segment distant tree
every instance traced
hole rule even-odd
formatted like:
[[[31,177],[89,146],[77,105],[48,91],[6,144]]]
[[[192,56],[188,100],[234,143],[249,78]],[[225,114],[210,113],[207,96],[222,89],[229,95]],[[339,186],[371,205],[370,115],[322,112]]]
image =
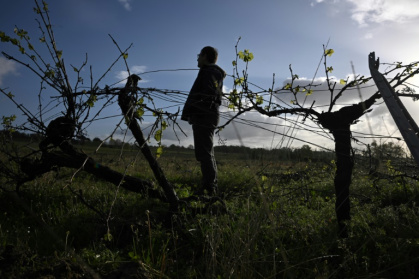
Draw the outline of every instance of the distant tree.
[[[112,146],[121,146],[123,144],[122,140],[118,139],[116,139],[110,138],[108,144]]]
[[[368,147],[367,149],[362,151],[362,155],[369,158],[370,164],[370,173],[378,172],[384,161],[399,159],[403,158],[407,155],[404,150],[401,146],[396,144],[393,142],[383,143],[379,143],[374,140]]]
[[[406,155],[405,152],[401,146],[394,143],[395,142],[382,143],[378,143],[378,142],[374,140],[371,144],[370,149],[371,147],[371,152],[373,157],[379,160],[388,159],[395,159],[402,158]]]
[[[307,160],[311,158],[312,158],[313,152],[310,146],[305,144],[301,148],[297,150],[298,152],[299,157],[302,159]]]

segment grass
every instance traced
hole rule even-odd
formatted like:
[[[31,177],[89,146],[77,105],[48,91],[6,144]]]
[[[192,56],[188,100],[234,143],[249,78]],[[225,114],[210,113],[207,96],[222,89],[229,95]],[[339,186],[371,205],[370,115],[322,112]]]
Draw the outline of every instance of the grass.
[[[273,158],[251,160],[240,154],[216,153],[219,172],[219,186],[228,210],[227,214],[219,203],[214,203],[208,214],[199,214],[200,202],[191,203],[199,211],[196,215],[185,209],[175,215],[169,213],[167,204],[119,189],[113,185],[81,172],[69,183],[73,170],[63,169],[49,173],[23,186],[20,195],[3,191],[0,195],[0,278],[87,278],[417,278],[419,274],[419,209],[418,181],[394,176],[398,174],[390,163],[384,170],[388,177],[379,179],[365,174],[365,166],[356,165],[351,188],[352,219],[349,223],[349,238],[338,239],[334,208],[333,163],[279,162]],[[187,197],[200,182],[200,172],[191,150],[167,150],[159,160],[163,169],[180,197]],[[122,172],[128,165],[128,174],[152,180],[152,174],[143,158],[134,150],[126,149],[122,155],[117,148],[103,148],[94,158]],[[76,193],[82,193],[83,201]]]

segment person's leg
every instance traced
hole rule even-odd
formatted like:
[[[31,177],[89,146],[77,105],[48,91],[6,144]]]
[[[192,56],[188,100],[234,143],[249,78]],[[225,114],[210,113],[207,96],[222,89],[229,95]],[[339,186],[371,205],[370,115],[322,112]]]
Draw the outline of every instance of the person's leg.
[[[193,127],[195,155],[197,160],[201,163],[202,179],[202,185],[203,189],[206,189],[212,193],[215,193],[217,189],[217,168],[215,159],[214,155],[213,140],[215,125],[211,125],[199,123],[192,126]]]
[[[215,194],[217,191],[218,186],[217,183],[217,168],[216,164],[215,157],[212,155],[209,159],[201,161],[201,169],[203,176],[202,183],[203,187],[209,191],[210,193]]]

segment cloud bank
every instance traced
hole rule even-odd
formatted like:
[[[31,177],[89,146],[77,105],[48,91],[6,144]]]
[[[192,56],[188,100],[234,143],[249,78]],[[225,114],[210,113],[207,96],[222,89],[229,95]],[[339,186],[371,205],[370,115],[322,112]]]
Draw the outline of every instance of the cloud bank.
[[[415,0],[346,0],[354,6],[352,10],[352,19],[356,21],[360,26],[368,25],[370,23],[375,23],[390,22],[403,23],[419,17],[419,2]]]
[[[118,0],[118,2],[122,4],[124,8],[128,11],[131,11],[132,10],[131,1],[133,0]]]
[[[311,7],[320,3],[333,5],[333,8],[337,8],[340,10],[348,9],[351,15],[351,19],[355,21],[360,27],[365,27],[371,24],[388,22],[397,23],[405,23],[413,20],[419,18],[419,1],[415,0],[316,0],[311,3]],[[350,6],[346,8],[345,3]]]
[[[13,61],[7,59],[3,57],[0,57],[0,86],[4,85],[3,84],[3,80],[6,75],[12,74],[16,75],[18,74],[17,70],[18,64]]]
[[[214,136],[214,145],[241,145],[271,149],[285,147],[300,147],[306,144],[310,145],[314,149],[320,150],[324,148],[334,150],[334,141],[329,131],[323,129],[309,119],[302,116],[284,115],[280,117],[268,117],[256,112],[246,112]],[[363,149],[367,147],[362,144],[370,143],[374,140],[386,142],[391,141],[386,137],[400,137],[400,134],[383,100],[379,99],[372,107],[372,111],[362,116],[357,124],[352,126],[353,137],[360,141],[352,144],[354,148]],[[320,113],[328,110],[331,96],[324,77],[319,77],[312,82],[317,85],[313,89],[312,95],[306,96],[304,92],[297,95],[299,102],[307,108],[315,101],[314,109]],[[170,126],[163,133],[162,143],[167,146],[174,144],[186,147],[193,144],[193,136],[192,127],[186,122],[178,119],[178,123],[184,134],[176,127]],[[356,88],[345,91],[331,111],[338,111],[341,107],[359,103],[362,100],[366,100],[378,90],[371,80],[360,87],[360,92]],[[227,108],[227,101],[225,99],[220,111],[221,115],[220,126],[225,123],[236,113]],[[277,96],[286,104],[291,105],[291,100],[295,98],[291,93],[279,92]],[[151,119],[147,119],[141,124],[146,136],[150,131]],[[312,81],[301,77],[300,79],[294,81],[294,85],[305,86]],[[336,95],[342,86],[338,81],[334,90]],[[408,103],[407,109],[414,114],[415,109]],[[126,140],[133,137],[129,131]],[[151,135],[151,143],[156,144]],[[341,80],[333,76],[336,81]],[[115,137],[122,137],[122,133]],[[284,84],[290,81],[285,80]]]
[[[118,83],[118,85],[123,85],[126,83],[126,79],[127,79],[129,75],[128,71],[118,71],[117,73],[116,71],[115,78],[117,79]],[[147,66],[135,65],[130,68],[130,74],[136,74],[138,75],[145,72],[147,68]],[[148,81],[143,79],[139,81],[141,82],[139,83],[145,83]]]

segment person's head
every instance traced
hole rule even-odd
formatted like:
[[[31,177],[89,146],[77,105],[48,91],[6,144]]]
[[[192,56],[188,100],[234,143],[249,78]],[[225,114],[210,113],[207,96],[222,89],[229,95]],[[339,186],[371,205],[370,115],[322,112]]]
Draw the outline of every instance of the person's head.
[[[198,67],[200,68],[205,65],[211,64],[215,64],[217,62],[218,56],[218,52],[216,48],[209,46],[205,46],[201,51],[199,55],[198,53],[198,60],[197,58],[198,63]]]

